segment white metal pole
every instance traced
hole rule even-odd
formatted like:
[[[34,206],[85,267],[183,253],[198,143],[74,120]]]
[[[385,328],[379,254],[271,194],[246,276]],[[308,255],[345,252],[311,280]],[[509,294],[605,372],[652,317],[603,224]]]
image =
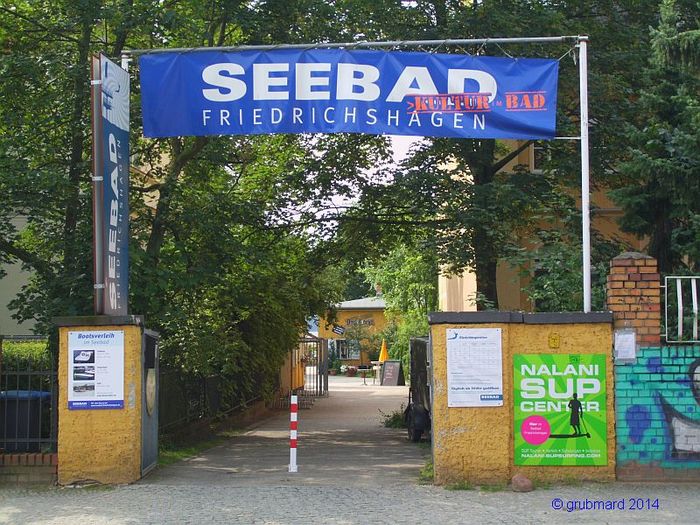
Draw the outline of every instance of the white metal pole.
[[[680,278],[676,278],[677,304],[677,340],[680,341],[683,339],[683,326],[684,322],[683,315],[683,303],[682,284],[683,280]]]
[[[590,178],[589,155],[589,128],[588,105],[588,79],[587,52],[588,36],[580,36],[579,43],[580,107],[581,145],[581,193],[582,231],[582,245],[583,259],[582,263],[583,283],[583,309],[586,314],[591,311],[591,249],[590,226]]]
[[[100,56],[93,56],[91,62],[91,117],[92,147],[92,186],[93,208],[93,253],[94,275],[93,291],[94,297],[94,315],[104,315],[104,248],[103,187],[104,168],[103,161],[103,152],[104,142],[102,136],[101,102],[102,98]]]
[[[698,279],[694,277],[690,279],[691,287],[691,292],[693,315],[693,340],[698,341],[698,296],[697,285]]]
[[[544,43],[561,43],[571,41],[579,42],[581,36],[557,36],[553,37],[496,38],[466,39],[429,40],[407,41],[381,41],[339,42],[263,45],[251,45],[216,47],[131,49],[124,50],[123,54],[134,56],[159,53],[222,52],[257,51],[300,49],[334,49],[341,48],[354,49],[377,48],[407,48],[433,46],[437,47],[475,45],[482,44],[492,44],[497,45],[501,44]]]

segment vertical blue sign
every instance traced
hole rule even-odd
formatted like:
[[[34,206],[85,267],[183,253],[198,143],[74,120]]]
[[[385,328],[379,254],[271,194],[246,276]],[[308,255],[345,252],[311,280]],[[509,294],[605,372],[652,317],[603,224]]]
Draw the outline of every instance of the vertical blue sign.
[[[126,315],[128,311],[128,246],[129,224],[128,189],[129,169],[129,73],[104,56],[100,56],[101,86],[101,105],[102,125],[104,189],[103,194],[104,228],[104,279],[105,283],[103,314],[108,315]]]

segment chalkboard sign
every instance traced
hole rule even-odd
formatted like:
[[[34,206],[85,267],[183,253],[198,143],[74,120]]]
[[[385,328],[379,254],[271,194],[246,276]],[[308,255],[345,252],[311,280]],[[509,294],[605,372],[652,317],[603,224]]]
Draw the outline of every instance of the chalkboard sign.
[[[393,361],[385,361],[382,368],[381,385],[384,386],[401,386],[405,385],[405,379],[401,361],[397,360]]]

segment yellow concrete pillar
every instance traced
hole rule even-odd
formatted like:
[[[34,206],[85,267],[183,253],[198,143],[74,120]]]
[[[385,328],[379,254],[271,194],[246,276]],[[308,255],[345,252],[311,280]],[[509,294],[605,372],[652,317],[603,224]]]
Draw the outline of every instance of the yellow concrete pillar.
[[[58,483],[63,485],[89,480],[110,484],[134,482],[141,477],[142,415],[142,345],[143,325],[142,318],[135,316],[111,317],[86,317],[58,318],[55,323],[59,326],[58,406],[59,414],[58,443]],[[78,341],[110,337],[115,334],[120,348],[123,335],[123,369],[119,369],[113,356],[100,360],[100,346],[91,356],[89,343],[81,356]],[[119,386],[115,376],[123,374],[123,408],[94,408],[100,405],[99,397],[104,396],[106,405],[120,405],[111,393]],[[114,383],[105,387],[99,383],[104,376],[106,382]],[[82,406],[84,399],[94,405],[89,408]]]
[[[608,313],[552,313],[525,314],[514,312],[443,312],[430,315],[432,350],[432,439],[435,480],[438,485],[461,482],[502,484],[509,481],[514,474],[521,473],[536,481],[548,482],[572,479],[581,480],[610,481],[615,480],[615,438],[614,383],[612,357],[612,315]],[[514,437],[517,430],[514,426],[514,358],[519,355],[550,354],[573,355],[597,354],[606,356],[606,432],[607,464],[600,466],[516,466],[514,459]],[[501,328],[503,406],[448,408],[447,329],[470,329]]]

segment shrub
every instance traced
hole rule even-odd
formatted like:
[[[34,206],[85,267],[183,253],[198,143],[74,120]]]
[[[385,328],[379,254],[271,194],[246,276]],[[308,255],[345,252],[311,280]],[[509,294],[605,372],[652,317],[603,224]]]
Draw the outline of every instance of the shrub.
[[[400,409],[389,413],[385,413],[379,410],[383,420],[383,426],[390,428],[406,428],[404,417],[404,405],[402,404]]]
[[[423,468],[419,473],[419,484],[432,484],[434,480],[434,469],[432,461],[428,460]]]
[[[2,341],[2,362],[0,366],[4,375],[0,390],[28,390],[51,391],[51,381],[48,375],[43,374],[33,375],[22,373],[28,371],[46,371],[52,369],[52,356],[46,340],[7,341]],[[21,372],[16,375],[12,372]]]
[[[52,362],[52,356],[48,346],[48,341],[44,340],[8,341],[2,341],[2,368],[6,370],[24,370],[28,369],[37,370],[47,370],[51,368]]]

